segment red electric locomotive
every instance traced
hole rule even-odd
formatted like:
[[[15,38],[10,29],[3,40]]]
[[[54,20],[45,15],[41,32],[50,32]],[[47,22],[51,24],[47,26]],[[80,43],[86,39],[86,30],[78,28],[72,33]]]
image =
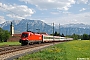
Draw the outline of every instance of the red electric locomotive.
[[[21,36],[21,38],[19,42],[23,45],[30,44],[32,44],[36,42],[41,43],[43,39],[43,35],[41,34],[36,33],[32,32],[23,32]]]

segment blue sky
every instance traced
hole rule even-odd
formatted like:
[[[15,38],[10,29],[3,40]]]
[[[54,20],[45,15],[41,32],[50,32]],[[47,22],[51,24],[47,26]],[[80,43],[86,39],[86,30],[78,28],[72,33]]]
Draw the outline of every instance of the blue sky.
[[[61,25],[66,24],[73,24],[80,23],[89,24],[90,26],[90,0],[0,0],[0,24],[6,21],[11,20],[15,20],[28,19],[41,20],[47,23],[51,23],[55,22],[53,23],[58,24],[60,23]]]

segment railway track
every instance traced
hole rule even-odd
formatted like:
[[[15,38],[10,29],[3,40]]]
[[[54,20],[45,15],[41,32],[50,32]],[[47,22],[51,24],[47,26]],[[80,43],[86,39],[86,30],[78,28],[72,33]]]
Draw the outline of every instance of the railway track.
[[[20,46],[9,46],[11,47],[7,46],[9,47],[0,47],[0,55],[6,54],[9,53],[17,51],[19,51],[20,48],[20,50],[24,47]]]
[[[12,46],[4,47],[0,47],[0,60],[8,60],[12,59],[10,57],[16,58],[14,57],[13,56],[17,55],[19,58],[20,54],[21,54],[21,55],[27,52],[34,51],[36,51],[43,48],[53,45],[53,43],[45,43],[41,44],[37,44],[24,46]],[[54,44],[57,44],[55,41]],[[58,43],[60,43],[59,41]],[[9,58],[10,59],[8,59],[8,58]]]
[[[43,43],[45,44],[36,44],[32,45],[20,46],[12,46],[4,47],[0,47],[0,55],[1,55],[14,52],[26,49],[37,47],[46,45],[47,44],[47,45],[51,43]]]

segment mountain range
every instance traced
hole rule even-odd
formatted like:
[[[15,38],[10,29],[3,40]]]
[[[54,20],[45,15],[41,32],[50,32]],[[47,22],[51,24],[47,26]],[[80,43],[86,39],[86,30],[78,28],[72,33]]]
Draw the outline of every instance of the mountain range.
[[[52,34],[53,32],[53,26],[46,23],[40,20],[31,20],[27,19],[23,19],[21,20],[17,20],[7,21],[1,24],[0,23],[0,27],[4,29],[5,30],[6,30],[10,31],[10,27],[11,21],[14,27],[16,35],[17,33],[21,33],[25,31],[27,31],[27,25],[28,27],[28,31],[39,32],[45,32],[49,34]],[[75,33],[76,34],[80,34],[81,35],[85,33],[88,34],[90,33],[90,25],[86,25],[82,23],[77,23],[79,24],[72,24],[60,25],[60,30],[58,26],[54,26],[54,31],[60,32],[61,35],[63,33],[65,35],[71,35]]]

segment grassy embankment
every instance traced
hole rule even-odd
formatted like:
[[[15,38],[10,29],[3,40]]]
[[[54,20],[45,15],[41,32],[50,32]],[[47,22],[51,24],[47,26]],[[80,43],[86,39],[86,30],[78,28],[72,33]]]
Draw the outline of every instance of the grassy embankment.
[[[18,42],[2,42],[1,44],[0,42],[0,46],[4,46],[15,45],[20,45],[20,43]]]
[[[56,45],[45,49],[41,51],[27,55],[19,58],[18,60],[77,60],[77,58],[83,58],[90,59],[90,41],[84,40],[82,41],[72,41],[59,44]]]

